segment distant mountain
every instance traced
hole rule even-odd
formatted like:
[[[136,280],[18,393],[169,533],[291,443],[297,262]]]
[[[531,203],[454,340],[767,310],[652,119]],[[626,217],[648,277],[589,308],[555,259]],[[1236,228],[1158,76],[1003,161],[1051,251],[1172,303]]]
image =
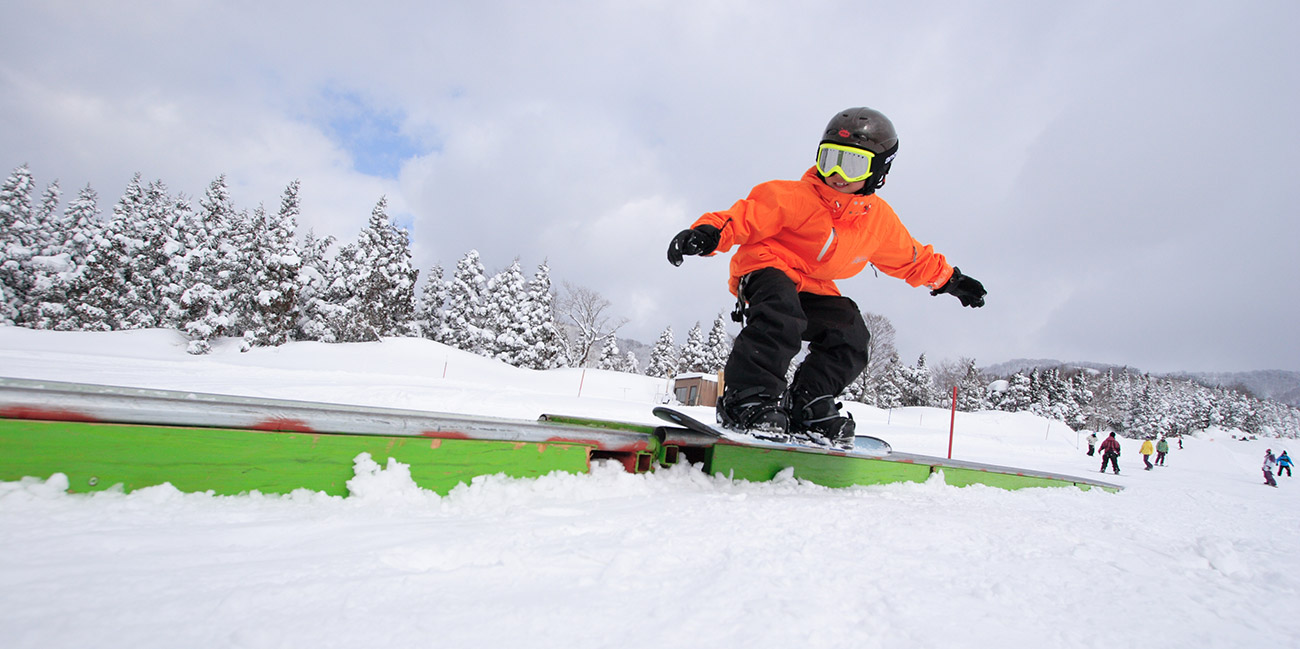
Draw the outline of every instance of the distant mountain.
[[[1208,386],[1242,387],[1258,398],[1268,399],[1300,408],[1300,372],[1279,370],[1261,370],[1246,372],[1186,372],[1154,373],[1159,376],[1195,381]],[[1087,362],[1064,362],[1052,359],[1016,359],[980,368],[985,375],[1007,376],[1020,372],[1027,372],[1035,368],[1082,368],[1101,372],[1124,369],[1124,366]],[[1142,369],[1129,366],[1130,370],[1141,373]]]
[[[1081,368],[1101,372],[1124,369],[1124,366],[1109,364],[1089,362],[1064,362],[1053,359],[1015,359],[1005,362],[980,368],[981,372],[988,375],[1007,376],[1020,372],[1027,372],[1036,368],[1042,369],[1055,368]],[[1137,372],[1142,371],[1135,368],[1130,368]]]
[[[1187,378],[1207,385],[1244,386],[1256,397],[1269,399],[1294,406],[1300,407],[1300,372],[1279,370],[1262,370],[1249,372],[1192,373],[1188,372],[1174,373],[1166,375],[1176,378]]]

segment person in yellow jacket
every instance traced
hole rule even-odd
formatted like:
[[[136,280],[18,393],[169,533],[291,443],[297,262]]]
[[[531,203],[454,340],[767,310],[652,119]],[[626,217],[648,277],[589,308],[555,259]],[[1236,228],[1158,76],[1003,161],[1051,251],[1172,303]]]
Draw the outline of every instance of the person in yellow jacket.
[[[858,275],[869,264],[916,287],[925,286],[935,295],[948,292],[969,307],[983,307],[986,292],[982,284],[949,264],[944,256],[913,238],[888,203],[874,193],[884,184],[899,146],[894,126],[880,111],[861,107],[837,112],[823,132],[814,165],[798,180],[775,180],[759,184],[728,210],[706,213],[671,240],[668,261],[679,266],[686,255],[707,256],[737,248],[730,262],[730,290],[739,298],[736,319],[745,321],[725,366],[725,387],[716,409],[720,425],[781,442],[791,437],[844,448],[852,447],[854,422],[843,415],[834,399],[868,365],[867,346],[870,335],[856,303],[842,295],[834,281]],[[787,386],[786,373],[803,340],[809,342],[809,353]]]
[[[1150,457],[1154,452],[1154,448],[1151,437],[1146,437],[1140,449],[1140,453],[1143,457],[1146,470],[1152,470],[1154,465],[1152,463]]]

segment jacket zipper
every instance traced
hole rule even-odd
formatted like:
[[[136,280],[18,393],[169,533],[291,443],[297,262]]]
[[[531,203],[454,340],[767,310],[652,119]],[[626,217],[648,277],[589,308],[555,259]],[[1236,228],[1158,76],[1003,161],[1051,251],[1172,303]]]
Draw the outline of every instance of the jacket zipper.
[[[822,261],[830,249],[836,237],[836,229],[832,227],[829,237],[821,251],[817,257],[817,261]]]

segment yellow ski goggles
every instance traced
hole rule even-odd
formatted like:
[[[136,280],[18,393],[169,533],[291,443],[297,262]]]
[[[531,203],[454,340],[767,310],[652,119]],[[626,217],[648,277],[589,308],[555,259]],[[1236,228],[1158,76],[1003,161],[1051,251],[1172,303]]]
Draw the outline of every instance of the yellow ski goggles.
[[[856,182],[864,180],[872,175],[871,171],[874,153],[865,150],[832,143],[824,143],[819,146],[816,162],[817,169],[823,177],[828,177],[833,173],[838,172],[847,182]]]

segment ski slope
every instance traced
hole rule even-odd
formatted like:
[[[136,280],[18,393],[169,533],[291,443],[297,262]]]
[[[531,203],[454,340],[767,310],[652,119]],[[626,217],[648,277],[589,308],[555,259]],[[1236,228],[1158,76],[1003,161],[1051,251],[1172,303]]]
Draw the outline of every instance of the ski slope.
[[[612,464],[597,464],[589,475],[557,474],[530,481],[484,476],[442,498],[414,487],[402,465],[360,456],[348,499],[301,491],[288,496],[181,494],[167,485],[126,493],[67,496],[59,474],[0,484],[0,635],[6,647],[730,647],[1181,647],[1300,646],[1293,612],[1300,609],[1300,545],[1293,527],[1300,509],[1300,484],[1282,476],[1277,490],[1263,486],[1259,466],[1265,447],[1279,452],[1292,440],[1235,441],[1227,431],[1209,431],[1176,446],[1164,467],[1142,472],[1137,442],[1125,440],[1117,494],[1061,489],[1005,490],[930,482],[832,490],[790,479],[750,484],[707,475],[687,465],[635,476]],[[544,411],[656,423],[649,410],[668,390],[665,381],[592,370],[521,371],[426,341],[403,339],[352,345],[298,343],[241,354],[231,341],[203,358],[184,354],[185,341],[174,332],[55,333],[0,327],[0,376],[330,402],[534,419]],[[957,413],[953,458],[1095,477],[1100,460],[1083,455],[1078,436],[1062,424],[1022,413]],[[935,409],[882,410],[851,404],[856,420],[901,452],[945,456],[949,441],[949,413]]]

